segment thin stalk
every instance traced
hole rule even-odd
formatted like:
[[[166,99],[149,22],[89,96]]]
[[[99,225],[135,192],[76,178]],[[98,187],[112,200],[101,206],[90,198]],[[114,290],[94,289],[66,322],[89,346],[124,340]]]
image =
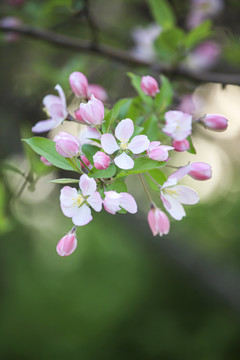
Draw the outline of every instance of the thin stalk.
[[[78,166],[76,162],[73,158],[67,158],[67,160],[73,168],[74,169],[78,172],[82,174],[83,174],[83,172]]]
[[[148,189],[145,183],[142,175],[140,173],[138,176],[141,183],[146,194],[146,195],[149,200],[151,204],[154,204],[154,201],[152,199]]]

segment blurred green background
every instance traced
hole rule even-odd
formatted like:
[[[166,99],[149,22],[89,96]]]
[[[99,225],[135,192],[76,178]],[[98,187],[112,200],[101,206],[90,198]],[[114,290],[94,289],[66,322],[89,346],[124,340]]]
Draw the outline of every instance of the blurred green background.
[[[18,199],[14,198],[24,184],[24,178],[2,165],[0,185],[0,231],[1,237],[0,272],[0,359],[84,359],[193,360],[236,360],[240,358],[240,247],[239,224],[240,203],[239,144],[239,88],[234,87],[209,86],[207,94],[212,103],[207,105],[229,116],[229,129],[225,135],[198,131],[196,145],[201,161],[209,161],[216,171],[211,181],[197,185],[204,199],[198,206],[187,209],[187,217],[181,222],[173,222],[170,236],[153,238],[146,222],[147,205],[143,194],[136,187],[134,178],[129,180],[129,188],[142,209],[138,216],[98,214],[89,225],[78,229],[78,248],[69,258],[60,258],[55,251],[57,242],[71,227],[71,221],[62,215],[59,205],[59,187],[48,183],[50,179],[58,177],[57,173],[49,173],[33,154],[29,155],[38,175],[46,173],[36,184],[34,193],[26,186]],[[96,56],[73,52],[38,41],[21,37],[16,42],[9,42],[0,34],[1,103],[0,110],[1,126],[0,137],[1,163],[16,165],[27,174],[30,168],[20,138],[31,136],[29,128],[44,116],[41,106],[43,96],[52,92],[56,83],[60,83],[69,95],[68,75],[76,70],[86,73],[90,82],[99,83],[108,90],[110,104],[121,97],[132,96],[134,92],[125,73],[129,70],[148,75],[149,69],[131,67]],[[16,16],[28,24],[46,28],[82,39],[88,39],[90,35],[87,22],[81,11],[84,1],[37,1],[28,0],[20,7],[15,8],[2,1],[0,7],[1,16]],[[115,47],[130,49],[133,44],[130,33],[134,26],[151,24],[152,18],[146,2],[141,0],[91,0],[90,10],[98,26],[100,41]],[[224,13],[215,21],[223,50],[221,60],[217,66],[219,72],[238,72],[240,63],[239,26],[239,1],[226,1]],[[183,24],[189,1],[171,1],[178,16],[179,24]],[[180,94],[194,89],[197,85],[175,80]]]

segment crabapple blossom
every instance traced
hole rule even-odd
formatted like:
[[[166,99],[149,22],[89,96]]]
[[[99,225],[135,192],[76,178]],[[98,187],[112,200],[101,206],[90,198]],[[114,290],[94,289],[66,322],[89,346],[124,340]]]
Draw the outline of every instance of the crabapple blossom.
[[[200,120],[204,125],[210,129],[215,130],[226,130],[226,129],[228,125],[228,120],[224,117],[220,115],[216,114],[210,114],[206,115],[202,118]]]
[[[60,239],[58,243],[56,248],[57,252],[60,256],[65,257],[71,255],[75,250],[77,246],[76,229],[75,225],[72,230],[66,235]]]
[[[157,82],[153,77],[149,76],[143,76],[141,80],[141,88],[145,95],[146,95],[150,96],[155,97],[156,95],[159,91],[158,83]]]
[[[60,203],[63,214],[68,217],[72,218],[73,223],[78,226],[82,226],[88,224],[92,219],[91,210],[88,204],[97,212],[101,211],[102,207],[102,200],[100,194],[96,190],[97,186],[95,181],[93,178],[89,178],[86,174],[82,174],[80,178],[79,185],[80,188],[78,192],[77,189],[67,186],[63,187],[61,191],[60,199]]]
[[[49,95],[45,96],[43,100],[43,104],[47,113],[50,117],[50,119],[41,121],[38,122],[32,129],[33,132],[38,133],[45,132],[50,130],[56,127],[62,123],[66,118],[68,116],[68,112],[66,102],[66,98],[62,88],[60,85],[56,85],[55,89],[59,92],[59,96],[53,95]]]
[[[94,95],[95,98],[103,102],[106,102],[108,98],[108,95],[105,89],[101,86],[97,84],[89,84],[88,89],[88,96],[91,97],[91,95]]]
[[[182,204],[187,205],[192,205],[198,203],[199,197],[195,190],[183,185],[177,185],[177,179],[173,178],[167,180],[161,187],[160,195],[164,206],[166,210],[173,218],[177,220],[181,220],[186,214]]]
[[[206,19],[214,17],[220,13],[223,8],[223,0],[191,0],[191,10],[187,20],[187,24],[189,28],[193,28],[197,26],[202,23]]]
[[[169,220],[167,216],[164,212],[159,209],[155,207],[153,207],[149,212],[147,217],[149,226],[154,236],[155,236],[158,234],[161,236],[165,235],[163,234],[168,234],[170,229],[170,224]]]
[[[119,150],[121,151],[121,154],[114,158],[114,162],[119,168],[124,169],[130,169],[134,167],[134,160],[127,154],[130,150],[134,154],[139,154],[147,150],[149,147],[150,142],[146,135],[140,135],[133,137],[131,141],[129,142],[130,139],[133,134],[134,130],[134,125],[132,119],[125,119],[120,121],[115,130],[115,136],[119,141],[119,145],[113,135],[109,133],[103,134],[101,138],[101,144],[104,151],[108,154],[112,154]]]
[[[217,43],[210,41],[208,41],[201,44],[191,52],[188,56],[186,60],[187,66],[191,69],[195,70],[196,69],[207,69],[212,67],[217,61],[220,55],[221,49],[220,51],[220,47]]]
[[[102,151],[97,151],[93,157],[94,164],[95,168],[99,170],[106,169],[107,169],[110,164],[110,157],[103,152]]]
[[[199,181],[211,179],[210,178],[212,177],[212,170],[210,165],[206,163],[202,162],[197,162],[190,164],[190,170],[188,174],[193,178],[196,180],[201,180]]]
[[[52,166],[52,164],[43,156],[41,156],[40,159],[40,161],[46,165],[47,166]]]
[[[190,114],[184,113],[180,111],[169,111],[165,113],[166,124],[162,131],[172,138],[177,141],[181,141],[185,139],[191,134],[192,130],[192,117]]]
[[[86,103],[81,103],[79,108],[75,113],[76,119],[80,122],[90,125],[95,126],[101,125],[103,121],[104,115],[104,106],[102,102],[94,97],[94,95],[91,95],[91,99]]]
[[[132,37],[135,43],[135,45],[133,49],[132,50],[132,54],[138,59],[150,61],[155,59],[156,55],[154,48],[154,42],[156,39],[160,34],[162,30],[162,28],[157,24],[153,24],[148,25],[150,26],[144,28],[139,26],[133,29],[132,33]]]
[[[137,212],[137,205],[135,200],[132,195],[129,194],[125,192],[119,193],[118,193],[114,191],[106,191],[108,192],[104,192],[105,196],[105,198],[103,202],[104,209],[108,212],[112,214],[116,214],[117,211],[121,210],[121,208],[125,209],[128,212],[133,214]]]
[[[168,158],[169,157],[168,152],[169,151],[174,149],[174,147],[165,145],[159,145],[162,143],[159,141],[151,141],[149,147],[147,150],[148,157],[153,160],[160,161],[166,161]]]
[[[76,72],[71,73],[69,77],[69,81],[71,88],[73,92],[77,97],[81,97],[86,98],[88,97],[88,81],[86,77],[83,73],[75,71]]]
[[[54,137],[55,146],[58,153],[62,156],[68,158],[75,157],[79,155],[79,153],[80,141],[74,136],[68,133],[64,132],[60,132],[59,134]]]
[[[186,139],[179,141],[173,140],[172,144],[175,150],[176,151],[181,152],[186,151],[190,149],[190,145],[187,139]]]

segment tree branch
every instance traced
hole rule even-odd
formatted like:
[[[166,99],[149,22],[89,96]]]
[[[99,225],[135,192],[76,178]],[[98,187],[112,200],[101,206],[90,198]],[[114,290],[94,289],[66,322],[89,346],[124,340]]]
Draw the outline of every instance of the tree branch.
[[[15,32],[27,37],[43,40],[50,43],[67,49],[100,55],[100,56],[127,64],[137,66],[141,66],[150,68],[156,72],[174,76],[180,76],[199,82],[207,82],[220,83],[224,85],[229,84],[240,85],[240,74],[232,74],[218,73],[203,71],[194,71],[182,66],[176,68],[172,68],[165,64],[156,63],[139,59],[133,55],[126,51],[114,48],[104,45],[97,45],[87,41],[80,40],[64,35],[59,34],[49,30],[35,28],[26,25],[16,26],[7,26],[0,23],[0,31],[7,32]]]

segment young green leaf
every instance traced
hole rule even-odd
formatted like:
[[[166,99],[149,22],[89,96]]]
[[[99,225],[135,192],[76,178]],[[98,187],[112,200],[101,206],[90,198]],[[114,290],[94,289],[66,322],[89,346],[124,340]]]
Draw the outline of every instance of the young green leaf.
[[[169,81],[164,75],[161,75],[160,80],[161,78],[161,84],[160,91],[156,96],[154,102],[155,107],[157,111],[161,112],[165,111],[168,106],[172,103],[173,96],[174,94],[173,89],[170,82]]]
[[[66,184],[75,183],[79,183],[79,179],[63,178],[59,178],[61,179],[55,179],[48,182],[59,184]]]
[[[132,98],[125,98],[127,99],[122,99],[120,100],[116,103],[115,104],[113,108],[115,115],[115,117],[119,119],[123,119],[127,117],[127,113],[133,100]]]
[[[107,169],[101,170],[97,170],[97,169],[90,172],[89,176],[97,179],[98,178],[110,178],[114,176],[116,172],[116,166],[113,164],[111,164]]]
[[[179,28],[172,28],[162,32],[156,40],[155,39],[154,46],[156,51],[160,59],[166,61],[170,62],[174,62],[178,60],[178,59],[182,57],[185,34],[183,30]]]
[[[173,27],[175,23],[175,17],[172,9],[168,1],[164,0],[148,0],[150,7],[151,12],[153,17],[160,26],[164,29],[168,29]]]
[[[153,169],[157,169],[157,168],[165,166],[166,164],[165,162],[161,162],[150,159],[146,157],[142,157],[135,159],[133,169],[127,170],[123,170],[119,172],[116,178],[120,178],[128,175],[135,174],[143,173]]]
[[[110,132],[109,131],[110,129],[112,124],[113,124],[115,117],[114,109],[112,109],[112,111],[111,109],[105,117],[104,120],[102,127],[103,134],[104,133]]]
[[[144,130],[144,134],[146,134],[150,141],[151,141],[155,140],[158,132],[158,120],[155,114],[152,114],[145,122],[143,126]]]
[[[118,180],[117,179],[114,183],[106,185],[106,191],[115,191],[119,193],[123,192],[127,192],[128,190],[127,191],[127,186],[125,182]]]
[[[210,20],[207,20],[203,22],[198,26],[193,29],[185,36],[185,40],[184,41],[185,45],[188,50],[199,44],[201,41],[210,36],[212,32],[211,29],[211,24],[212,24]]]
[[[190,135],[187,139],[189,143],[190,147],[191,148],[187,151],[192,154],[197,154],[196,150],[193,144],[191,136]]]

